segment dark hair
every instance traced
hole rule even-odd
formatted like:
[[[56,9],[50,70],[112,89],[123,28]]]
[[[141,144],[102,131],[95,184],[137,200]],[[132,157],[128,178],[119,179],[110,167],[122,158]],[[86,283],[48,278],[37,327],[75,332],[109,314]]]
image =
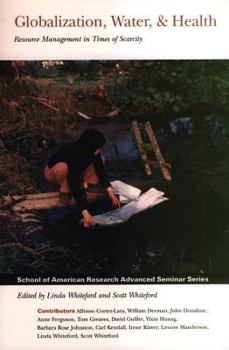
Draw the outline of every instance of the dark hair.
[[[82,134],[80,138],[80,139],[84,146],[87,151],[93,152],[97,150],[95,149],[101,148],[105,145],[106,141],[105,136],[99,131],[95,129],[91,128],[90,129],[86,129]]]

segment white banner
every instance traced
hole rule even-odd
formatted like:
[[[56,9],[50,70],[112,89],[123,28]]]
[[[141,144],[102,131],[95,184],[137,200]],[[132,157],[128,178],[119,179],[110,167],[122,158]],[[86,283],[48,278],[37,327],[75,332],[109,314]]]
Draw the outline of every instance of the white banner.
[[[120,1],[108,1],[102,0],[98,1],[86,0],[82,1],[68,0],[46,0],[34,1],[0,0],[0,55],[1,59],[35,60],[50,59],[173,59],[183,58],[187,59],[228,58],[229,49],[227,43],[227,34],[229,30],[228,18],[229,2],[225,0],[220,0],[216,2],[212,0],[193,0],[188,2],[183,0],[167,0],[161,1],[143,0],[139,2],[134,2],[130,0]]]
[[[228,325],[229,304],[225,303],[229,292],[229,286],[216,285],[99,285],[55,286],[51,285],[33,286],[18,286],[1,287],[0,301],[1,315],[0,319],[1,349],[8,350],[53,349],[57,350],[84,349],[137,349],[176,350],[180,349],[207,350],[227,350],[229,342]]]
[[[5,350],[34,350],[109,349],[202,350],[229,350],[228,316],[229,312],[229,285],[223,285],[96,285],[90,285],[58,285],[24,286],[20,285],[0,287],[0,349]],[[229,0],[144,0],[136,2],[129,0],[106,1],[102,0],[86,0],[82,1],[70,0],[0,0],[0,60],[46,60],[147,59],[229,59],[228,30],[228,24]]]

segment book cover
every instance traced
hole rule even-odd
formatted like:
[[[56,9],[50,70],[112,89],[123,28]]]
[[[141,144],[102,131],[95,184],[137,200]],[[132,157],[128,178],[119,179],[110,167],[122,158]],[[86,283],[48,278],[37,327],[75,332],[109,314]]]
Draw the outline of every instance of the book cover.
[[[228,293],[228,93],[229,82],[227,1],[159,1],[88,1],[10,1],[0,1],[0,158],[0,311],[0,345],[3,350],[24,349],[124,349],[209,349],[220,350],[229,348],[227,327]]]

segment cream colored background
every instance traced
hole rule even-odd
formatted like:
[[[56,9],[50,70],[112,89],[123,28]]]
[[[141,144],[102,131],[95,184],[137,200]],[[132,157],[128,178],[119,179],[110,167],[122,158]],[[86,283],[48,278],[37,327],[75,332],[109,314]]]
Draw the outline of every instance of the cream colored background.
[[[169,350],[190,349],[224,350],[229,349],[229,335],[228,328],[229,306],[228,300],[229,290],[229,285],[198,285],[106,286],[0,286],[0,350],[38,350],[105,349],[142,349]],[[181,58],[190,59],[218,58],[224,59],[229,57],[228,33],[229,25],[228,16],[229,0],[143,0],[139,1],[127,0],[48,0],[0,0],[0,59],[22,60],[61,59],[159,59]],[[16,298],[18,291],[44,291],[48,290],[57,292],[74,290],[81,291],[127,291],[138,290],[142,292],[158,290],[159,296],[153,305],[158,308],[169,306],[173,307],[194,306],[205,307],[210,310],[208,318],[211,327],[209,332],[191,331],[174,332],[166,331],[164,335],[152,333],[127,333],[117,341],[103,339],[99,341],[95,340],[81,343],[71,340],[37,340],[35,336],[36,311],[39,306],[54,307],[75,307],[84,305],[96,307],[95,302],[87,301],[77,305],[77,300],[58,301],[20,300]],[[106,21],[111,14],[135,17],[150,17],[155,18],[161,14],[169,16],[176,14],[182,14],[195,17],[201,14],[206,15],[211,14],[218,19],[218,28],[155,28],[150,31],[146,28],[142,29],[117,29],[110,27],[105,30],[58,28],[54,29],[34,28],[17,28],[14,24],[14,20],[17,15],[23,15],[51,17],[56,14],[71,18],[83,15],[102,18]],[[65,36],[96,35],[109,36],[119,35],[132,36],[144,36],[143,44],[121,44],[117,45],[93,43],[87,44],[62,44],[57,43],[29,44],[13,43],[15,35],[24,36]],[[122,301],[109,301],[107,306],[103,301],[103,307],[122,307]],[[140,307],[140,300],[132,300],[130,306]],[[141,302],[142,307],[148,307],[150,302]]]
[[[149,350],[147,349],[164,350],[224,350],[229,349],[229,336],[228,327],[229,305],[228,301],[229,285],[127,285],[97,286],[93,285],[59,286],[49,286],[13,286],[1,287],[0,300],[0,346],[2,350],[66,350],[79,349],[96,350],[100,349],[109,350],[117,349],[121,350],[134,349]],[[103,308],[125,308],[129,307],[146,308],[196,308],[207,308],[210,314],[201,316],[193,314],[177,316],[181,320],[186,320],[185,324],[202,324],[206,322],[210,327],[210,331],[196,330],[159,331],[120,331],[120,339],[91,339],[87,340],[67,339],[36,339],[36,317],[43,315],[36,312],[39,307],[46,308]],[[132,291],[145,292],[158,292],[158,298],[146,301],[138,299],[96,299],[84,301],[80,299],[55,299],[47,300],[17,299],[18,291],[35,292],[61,292],[65,293],[69,291],[86,292],[104,292],[115,291],[119,293]],[[54,314],[58,317],[71,317],[66,315]],[[107,316],[101,313],[100,317]]]
[[[229,54],[227,35],[229,27],[228,15],[229,11],[229,0],[223,0],[149,0],[134,1],[130,0],[77,0],[0,0],[0,59],[27,59],[31,60],[50,59],[123,59],[134,58],[138,59],[171,58],[228,58]],[[192,17],[197,17],[201,14],[206,15],[212,14],[212,16],[217,18],[218,26],[209,28],[159,28],[155,27],[151,30],[144,28],[114,28],[109,25],[107,29],[53,28],[17,28],[14,24],[15,16],[21,15],[52,17],[56,14],[68,18],[78,17],[82,15],[101,18],[109,23],[109,15],[125,15],[131,17],[152,17],[153,19],[162,14],[169,17],[175,14],[181,14]],[[117,35],[134,36],[140,36],[144,38],[142,44],[134,43],[120,43],[116,45],[109,43],[67,43],[63,44],[55,43],[14,43],[14,36],[28,37],[48,35],[53,36],[90,36],[94,34],[113,37]]]

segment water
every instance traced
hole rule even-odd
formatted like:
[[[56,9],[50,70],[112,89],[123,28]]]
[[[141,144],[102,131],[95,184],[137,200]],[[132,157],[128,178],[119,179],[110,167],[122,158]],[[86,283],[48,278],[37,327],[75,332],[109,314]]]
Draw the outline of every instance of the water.
[[[176,180],[171,189],[174,203],[171,209],[169,216],[173,223],[173,229],[170,231],[174,238],[180,239],[184,252],[181,266],[176,267],[179,272],[183,270],[190,272],[209,273],[220,280],[226,280],[228,273],[228,256],[227,251],[229,242],[228,231],[229,226],[228,215],[229,193],[229,173],[228,152],[229,148],[228,137],[228,131],[216,116],[213,115],[199,121],[197,120],[192,123],[191,130],[181,125],[175,134],[170,140],[171,149],[174,150],[173,159],[173,164],[175,168],[174,174]],[[176,241],[172,239],[173,246],[176,247]]]
[[[61,219],[52,214],[47,217],[46,228],[50,239],[56,242],[57,246],[68,248],[68,256],[63,266],[61,258],[57,256],[56,261],[58,268],[57,272],[67,273],[98,274],[152,275],[157,274],[178,274],[200,276],[210,276],[212,282],[228,282],[229,277],[229,220],[228,216],[229,198],[229,155],[228,129],[219,116],[212,115],[202,118],[191,119],[187,117],[175,119],[166,125],[155,128],[161,148],[167,161],[172,164],[172,172],[173,182],[168,186],[162,178],[159,169],[154,165],[153,177],[145,177],[143,168],[130,127],[130,123],[126,121],[104,122],[96,125],[100,130],[105,131],[109,141],[105,150],[105,155],[108,160],[107,167],[111,179],[119,179],[134,184],[139,184],[146,189],[153,186],[160,190],[165,191],[170,200],[134,217],[124,224],[108,228],[95,227],[91,230],[85,230],[77,224],[77,215],[74,211],[68,213]],[[91,209],[92,214],[111,209],[109,201],[95,204]]]

